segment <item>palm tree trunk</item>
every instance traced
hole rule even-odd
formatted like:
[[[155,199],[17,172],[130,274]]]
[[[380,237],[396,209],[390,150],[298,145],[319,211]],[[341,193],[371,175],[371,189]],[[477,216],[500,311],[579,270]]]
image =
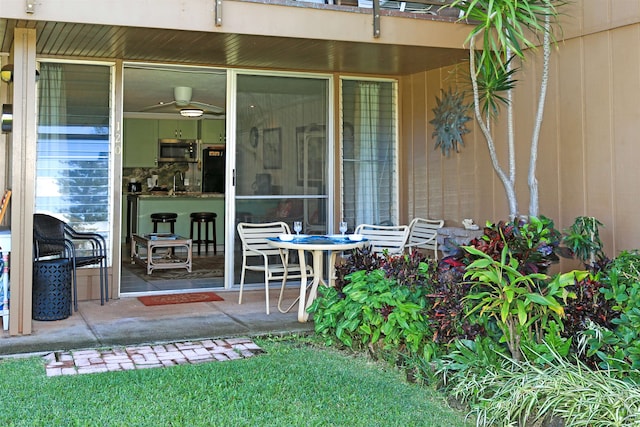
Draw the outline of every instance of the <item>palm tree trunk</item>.
[[[504,187],[509,207],[509,219],[513,220],[518,217],[517,197],[516,199],[514,181],[509,178],[501,167],[497,157],[494,140],[489,129],[489,119],[485,122],[480,111],[479,92],[477,78],[477,72],[475,62],[475,48],[474,50],[475,36],[470,39],[470,72],[473,91],[474,103],[474,109],[476,120],[486,140],[493,168],[500,179]],[[515,177],[515,162],[510,162],[510,168],[514,169],[512,173]]]
[[[532,136],[530,151],[530,160],[528,182],[530,194],[529,215],[537,217],[539,214],[539,205],[538,182],[536,176],[536,169],[540,130],[543,119],[544,106],[546,95],[549,75],[550,49],[551,42],[550,35],[550,16],[546,14],[545,18],[543,44],[543,68],[540,93],[538,102],[538,106],[535,124]]]

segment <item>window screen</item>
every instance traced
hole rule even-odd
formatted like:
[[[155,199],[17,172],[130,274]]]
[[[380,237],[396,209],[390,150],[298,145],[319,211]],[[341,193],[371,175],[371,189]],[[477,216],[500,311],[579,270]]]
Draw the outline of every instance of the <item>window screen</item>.
[[[41,64],[38,86],[39,101],[38,110],[38,129],[36,175],[36,212],[50,214],[67,222],[77,230],[99,232],[109,243],[110,185],[109,172],[110,160],[110,70],[109,66],[45,62]]]
[[[360,224],[394,225],[398,223],[397,172],[396,90],[394,82],[342,80],[341,86],[342,116],[342,200],[343,216],[351,229]]]

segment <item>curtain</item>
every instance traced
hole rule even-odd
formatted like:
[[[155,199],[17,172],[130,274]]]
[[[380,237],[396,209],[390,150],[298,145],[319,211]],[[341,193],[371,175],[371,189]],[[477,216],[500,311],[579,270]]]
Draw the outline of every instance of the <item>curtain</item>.
[[[380,88],[378,83],[372,82],[359,82],[357,87],[355,109],[354,138],[354,147],[356,186],[356,207],[355,224],[376,224],[380,223],[379,194],[377,186],[378,180],[378,136],[377,125],[379,121],[379,112],[378,108]]]
[[[41,76],[38,83],[39,95],[39,100],[38,121],[40,126],[48,126],[57,127],[64,123],[67,115],[66,106],[66,87],[64,77],[64,70],[60,64],[43,63],[40,70]]]
[[[45,211],[49,210],[49,206],[42,202],[53,195],[60,196],[61,187],[50,167],[48,171],[42,171],[44,165],[51,163],[48,159],[55,158],[66,138],[65,132],[63,130],[67,120],[67,102],[65,76],[63,68],[60,64],[42,63],[40,69],[40,78],[38,84],[39,97],[38,114],[37,170],[36,201],[36,210]],[[61,175],[65,172],[61,170],[57,173]]]

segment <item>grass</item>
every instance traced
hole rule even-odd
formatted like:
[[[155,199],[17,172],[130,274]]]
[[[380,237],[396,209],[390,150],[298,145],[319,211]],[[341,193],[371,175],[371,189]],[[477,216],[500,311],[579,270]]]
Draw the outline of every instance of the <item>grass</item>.
[[[330,349],[312,347],[299,341],[279,341],[266,340],[257,342],[267,353],[252,358],[228,362],[217,362],[166,368],[46,378],[41,358],[21,359],[5,359],[0,362],[0,426],[209,426],[222,425],[245,426],[388,426],[427,425],[433,427],[472,426],[464,421],[464,415],[449,408],[441,395],[417,385],[407,383],[399,372],[363,357],[347,355]]]

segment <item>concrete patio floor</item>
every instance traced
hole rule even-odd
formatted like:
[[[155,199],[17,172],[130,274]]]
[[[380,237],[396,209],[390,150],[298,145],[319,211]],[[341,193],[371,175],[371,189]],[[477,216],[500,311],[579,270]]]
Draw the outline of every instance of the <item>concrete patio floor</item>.
[[[79,302],[79,310],[67,319],[56,321],[33,321],[33,334],[26,336],[9,336],[5,330],[0,341],[0,355],[28,354],[138,344],[148,344],[216,338],[233,338],[296,333],[305,334],[313,331],[313,322],[301,323],[297,321],[297,305],[288,313],[280,313],[277,308],[278,288],[270,291],[270,315],[265,314],[264,290],[245,290],[242,304],[238,305],[238,291],[215,290],[225,301],[191,303],[154,306],[144,306],[135,296],[111,300],[102,307],[99,301]],[[300,292],[293,287],[286,290],[284,303],[288,306]]]

